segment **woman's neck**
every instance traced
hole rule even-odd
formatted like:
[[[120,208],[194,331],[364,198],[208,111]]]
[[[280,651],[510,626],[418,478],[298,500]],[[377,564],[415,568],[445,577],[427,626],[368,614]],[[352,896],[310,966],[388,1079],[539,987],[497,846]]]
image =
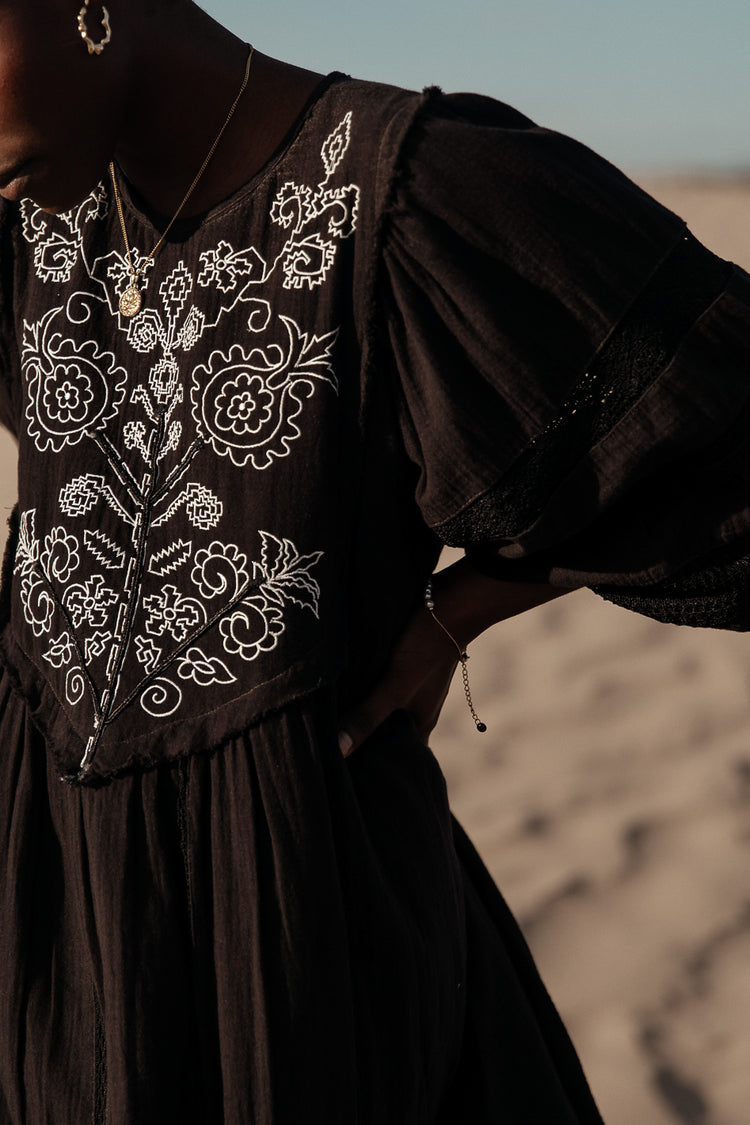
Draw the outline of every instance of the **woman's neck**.
[[[154,211],[171,219],[224,122],[242,83],[249,46],[191,3],[181,7],[172,6],[173,18],[168,21],[166,13],[155,15],[136,44],[126,113],[115,155],[126,176]],[[267,162],[305,105],[321,76],[278,62],[256,51],[252,60],[248,84],[215,153],[181,214],[186,217],[204,212],[242,186]]]

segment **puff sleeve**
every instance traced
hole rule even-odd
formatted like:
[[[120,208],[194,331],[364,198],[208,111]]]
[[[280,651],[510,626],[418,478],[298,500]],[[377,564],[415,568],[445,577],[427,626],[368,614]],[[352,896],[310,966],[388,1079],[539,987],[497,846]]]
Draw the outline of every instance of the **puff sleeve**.
[[[405,142],[385,218],[379,294],[406,449],[419,470],[417,499],[427,524],[447,543],[463,546],[481,568],[502,577],[596,587],[607,596],[662,619],[744,628],[750,602],[744,556],[750,545],[750,277],[702,247],[675,217],[584,145],[538,126],[511,108],[480,96],[431,93]]]

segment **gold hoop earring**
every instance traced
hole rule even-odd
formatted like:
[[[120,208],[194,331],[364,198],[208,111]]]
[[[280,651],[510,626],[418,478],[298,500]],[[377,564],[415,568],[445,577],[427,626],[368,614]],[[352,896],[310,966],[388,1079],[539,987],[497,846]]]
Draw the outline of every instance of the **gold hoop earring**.
[[[103,49],[111,40],[111,29],[109,15],[107,8],[102,5],[102,18],[101,22],[104,30],[104,36],[97,44],[89,37],[86,21],[86,17],[90,0],[85,0],[78,14],[77,24],[79,34],[86,44],[89,54],[93,54],[100,55]]]

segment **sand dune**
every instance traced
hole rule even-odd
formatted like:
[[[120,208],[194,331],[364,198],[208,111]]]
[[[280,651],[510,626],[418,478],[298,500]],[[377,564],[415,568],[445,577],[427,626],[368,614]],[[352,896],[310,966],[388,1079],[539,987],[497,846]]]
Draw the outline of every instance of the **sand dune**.
[[[459,689],[453,692],[434,743],[447,775],[455,811],[473,837],[524,927],[546,980],[571,1029],[608,1125],[745,1125],[750,1119],[750,706],[750,641],[743,635],[662,626],[605,603],[584,590],[501,626],[472,646],[471,674],[476,705],[489,727],[487,735],[475,734]],[[743,180],[692,179],[649,181],[646,186],[688,220],[697,235],[722,254],[750,267],[750,185]],[[9,508],[14,490],[13,450],[7,442],[0,447],[0,508]]]

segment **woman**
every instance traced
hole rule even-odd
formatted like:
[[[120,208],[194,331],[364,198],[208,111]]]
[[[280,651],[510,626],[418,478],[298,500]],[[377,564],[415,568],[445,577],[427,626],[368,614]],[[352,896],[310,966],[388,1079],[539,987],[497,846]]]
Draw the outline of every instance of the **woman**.
[[[681,224],[594,154],[486,98],[405,91],[297,70],[253,52],[187,0],[75,0],[0,0],[0,406],[19,443],[19,503],[4,566],[1,700],[0,1115],[3,1121],[334,1123],[592,1123],[600,1120],[571,1046],[502,900],[447,807],[442,775],[425,744],[464,646],[489,625],[584,583],[659,619],[744,628],[747,508],[747,278],[694,243]],[[468,557],[427,585],[443,540],[466,546]]]

